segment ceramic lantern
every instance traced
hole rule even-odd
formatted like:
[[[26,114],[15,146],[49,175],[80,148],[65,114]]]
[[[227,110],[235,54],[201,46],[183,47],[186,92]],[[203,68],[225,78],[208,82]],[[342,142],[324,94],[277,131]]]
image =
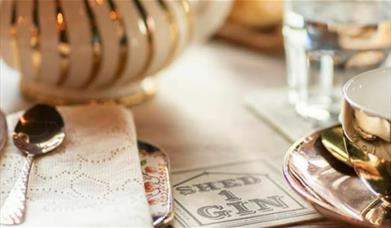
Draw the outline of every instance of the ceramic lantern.
[[[152,76],[168,65],[188,46],[191,41],[204,39],[220,26],[230,9],[230,1],[155,0],[31,0],[27,1],[9,0],[0,0],[0,55],[7,64],[19,70],[22,76],[21,89],[23,95],[36,101],[55,104],[102,102],[114,102],[130,105],[139,103],[154,94],[155,88]]]

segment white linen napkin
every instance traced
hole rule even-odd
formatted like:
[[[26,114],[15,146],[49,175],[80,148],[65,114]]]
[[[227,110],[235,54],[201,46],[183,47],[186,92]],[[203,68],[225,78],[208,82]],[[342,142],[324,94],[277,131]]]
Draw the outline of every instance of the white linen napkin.
[[[132,114],[127,109],[112,105],[99,105],[95,106],[85,106],[63,107],[58,108],[64,119],[65,124],[66,138],[61,147],[46,155],[35,158],[31,171],[29,180],[26,218],[24,223],[20,225],[30,227],[35,226],[62,227],[66,226],[117,227],[152,227],[151,217],[145,195],[137,146],[137,141]],[[8,144],[0,154],[0,206],[3,204],[18,176],[24,160],[24,155],[14,146],[9,132]],[[7,116],[7,121],[11,131],[16,124],[21,112]]]

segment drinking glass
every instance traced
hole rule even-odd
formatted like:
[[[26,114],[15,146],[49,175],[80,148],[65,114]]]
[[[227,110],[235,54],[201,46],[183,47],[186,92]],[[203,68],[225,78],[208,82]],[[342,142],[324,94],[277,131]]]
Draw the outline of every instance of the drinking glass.
[[[290,101],[300,115],[320,121],[326,121],[335,120],[339,113],[342,96],[342,85],[353,76],[365,71],[383,66],[390,65],[391,35],[391,1],[369,1],[355,0],[333,1],[301,1],[289,0],[285,2],[284,25],[283,30],[286,56],[289,92],[288,96]]]

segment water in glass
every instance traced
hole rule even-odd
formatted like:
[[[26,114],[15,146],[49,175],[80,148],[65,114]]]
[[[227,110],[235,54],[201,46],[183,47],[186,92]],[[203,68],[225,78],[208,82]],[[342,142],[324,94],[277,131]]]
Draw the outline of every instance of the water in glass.
[[[295,105],[296,111],[303,116],[322,121],[326,121],[337,118],[340,108],[342,85],[351,77],[367,70],[389,65],[391,45],[391,1],[357,1],[353,0],[347,1],[285,1],[285,13],[283,30],[285,43],[289,91],[289,101]]]

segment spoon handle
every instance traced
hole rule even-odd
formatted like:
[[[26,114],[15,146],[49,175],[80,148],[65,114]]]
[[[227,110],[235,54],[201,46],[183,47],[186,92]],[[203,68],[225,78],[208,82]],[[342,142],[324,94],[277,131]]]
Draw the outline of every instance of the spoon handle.
[[[1,208],[0,219],[0,224],[9,225],[13,225],[20,224],[24,221],[24,217],[26,205],[27,186],[28,186],[29,175],[34,155],[27,155],[25,162],[20,172],[19,176],[8,197]]]

